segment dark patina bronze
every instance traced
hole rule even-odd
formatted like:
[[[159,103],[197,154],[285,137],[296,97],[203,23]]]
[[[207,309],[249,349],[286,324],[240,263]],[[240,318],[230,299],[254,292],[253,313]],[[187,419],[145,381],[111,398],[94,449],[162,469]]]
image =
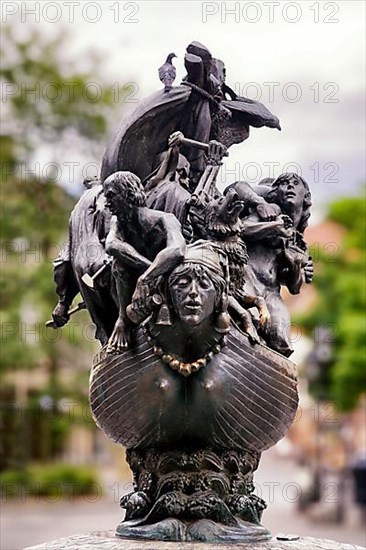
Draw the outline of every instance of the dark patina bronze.
[[[134,491],[120,500],[127,514],[116,530],[119,537],[180,541],[236,542],[268,540],[272,536],[260,522],[266,503],[254,493],[253,475],[258,466],[261,453],[279,441],[292,423],[298,406],[296,367],[291,361],[290,317],[279,292],[284,285],[293,294],[298,294],[303,283],[311,283],[314,268],[303,236],[310,213],[311,198],[308,184],[296,174],[288,173],[250,185],[244,181],[233,182],[221,193],[216,186],[218,173],[230,146],[248,139],[250,126],[280,128],[278,119],[260,103],[236,95],[225,82],[225,66],[200,43],[191,42],[184,57],[187,74],[179,86],[172,85],[176,74],[170,53],[158,73],[164,87],[143,102],[124,120],[103,158],[100,179],[86,182],[86,189],[70,216],[68,244],[55,262],[55,281],[59,301],[53,312],[52,326],[60,327],[82,306],[88,309],[102,347],[93,364],[90,381],[90,403],[95,422],[115,442],[127,448],[127,459],[134,475]],[[81,293],[83,304],[71,309],[72,300]]]

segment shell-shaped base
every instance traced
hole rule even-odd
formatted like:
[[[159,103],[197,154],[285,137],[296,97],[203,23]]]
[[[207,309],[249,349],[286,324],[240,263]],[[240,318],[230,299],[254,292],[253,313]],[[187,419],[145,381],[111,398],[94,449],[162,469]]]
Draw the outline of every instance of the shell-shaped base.
[[[186,378],[174,371],[153,353],[153,349],[140,329],[137,334],[137,344],[133,350],[117,355],[108,355],[103,351],[97,356],[91,373],[90,386],[90,402],[93,415],[97,423],[111,439],[127,447],[171,447],[188,446],[251,450],[260,452],[272,446],[283,437],[293,420],[297,409],[298,399],[295,365],[288,359],[259,344],[251,345],[247,337],[234,327],[227,336],[227,345],[204,368]]]

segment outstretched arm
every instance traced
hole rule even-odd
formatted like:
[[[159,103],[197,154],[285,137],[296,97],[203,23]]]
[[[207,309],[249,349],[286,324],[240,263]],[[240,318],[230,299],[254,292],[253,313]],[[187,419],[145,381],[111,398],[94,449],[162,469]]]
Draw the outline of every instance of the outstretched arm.
[[[166,239],[166,245],[157,255],[154,260],[145,272],[141,275],[140,280],[142,284],[149,284],[157,277],[171,270],[183,261],[186,247],[186,243],[181,231],[181,225],[173,214],[168,214],[164,213],[161,217],[159,227],[164,232]]]
[[[231,184],[225,189],[224,194],[225,194],[232,188],[234,188],[238,195],[240,200],[241,200],[256,213],[261,221],[274,221],[281,213],[280,207],[276,204],[268,203],[258,192],[254,190],[248,182],[244,181],[238,181],[232,184]]]
[[[252,214],[246,218],[243,218],[242,222],[243,228],[243,235],[246,240],[251,241],[255,241],[270,237],[279,237],[290,238],[293,232],[293,231],[287,222],[287,216],[280,216],[274,221],[260,221],[257,214]]]
[[[152,292],[152,286],[158,277],[175,268],[184,259],[186,244],[182,234],[180,224],[174,215],[163,213],[157,225],[159,231],[164,232],[166,245],[156,256],[154,260],[149,267],[138,279],[135,291],[133,295],[131,304],[128,309],[129,311],[128,315],[133,322],[137,322],[143,318],[149,313],[150,299]]]

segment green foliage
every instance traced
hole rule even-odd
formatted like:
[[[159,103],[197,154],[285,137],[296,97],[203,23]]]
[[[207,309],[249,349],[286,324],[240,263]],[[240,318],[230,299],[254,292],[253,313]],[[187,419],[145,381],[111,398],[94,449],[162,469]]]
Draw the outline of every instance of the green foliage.
[[[26,39],[18,40],[15,26],[4,26],[1,48],[3,60],[0,77],[9,93],[5,97],[4,106],[5,131],[1,137],[1,200],[2,228],[0,241],[3,263],[0,280],[0,312],[2,324],[2,371],[34,367],[41,363],[49,365],[54,374],[67,342],[62,338],[54,344],[45,331],[44,324],[57,301],[54,290],[52,260],[56,257],[67,235],[68,218],[75,201],[52,178],[33,175],[22,170],[39,146],[46,143],[54,148],[46,162],[54,161],[61,144],[70,148],[70,131],[73,136],[73,152],[78,149],[85,155],[91,142],[102,143],[107,129],[108,119],[115,108],[113,90],[103,83],[98,71],[100,61],[95,53],[89,51],[87,61],[80,59],[65,59],[63,44],[70,39],[62,29],[56,37],[48,38],[35,31]],[[89,343],[84,343],[79,331],[74,331],[72,345],[90,347]],[[96,84],[98,92],[95,100],[86,92],[90,83]],[[50,98],[52,89],[56,99]]]
[[[65,384],[61,385],[59,380],[57,390],[50,387],[44,387],[37,391],[33,391],[25,404],[14,402],[14,395],[12,391],[2,391],[1,418],[2,432],[0,454],[0,471],[19,468],[30,462],[48,462],[61,456],[71,430],[73,426],[78,425],[90,431],[95,431],[96,427],[91,415],[87,395],[82,395],[80,390],[83,386],[79,382],[70,388]],[[57,401],[55,397],[56,393],[63,397]],[[85,379],[83,387],[87,388],[87,379]]]
[[[66,464],[48,464],[50,465],[35,466],[22,470],[17,469],[4,471],[0,475],[0,490],[3,496],[8,497],[19,497],[19,495],[28,495],[49,496],[68,499],[74,496],[101,495],[101,490],[94,469],[87,466],[73,466]]]
[[[2,267],[0,278],[1,355],[2,395],[11,406],[15,403],[30,407],[29,396],[32,375],[21,376],[26,369],[37,369],[43,381],[39,396],[48,396],[56,403],[72,393],[76,402],[83,402],[87,388],[87,380],[76,367],[74,376],[63,377],[64,366],[79,357],[84,349],[87,354],[93,347],[82,335],[82,319],[87,319],[85,312],[78,317],[79,327],[72,331],[45,329],[45,325],[57,300],[54,288],[52,260],[57,256],[61,246],[67,237],[69,215],[75,201],[56,180],[52,173],[33,173],[35,159],[42,158],[44,163],[73,161],[85,158],[92,162],[99,162],[109,122],[116,110],[115,93],[103,80],[100,74],[101,60],[90,50],[84,58],[67,59],[64,44],[72,40],[62,28],[51,39],[35,31],[26,38],[18,39],[16,26],[7,25],[2,30],[0,79],[6,92],[2,102],[1,168],[1,240]],[[43,422],[10,411],[7,418],[5,446],[6,456],[1,456],[0,469],[24,465],[32,459],[47,460],[60,454],[71,423],[61,415],[54,421],[46,421],[52,411],[43,414]],[[67,184],[64,173],[62,183]]]
[[[329,367],[329,376],[322,377],[326,385],[322,389],[322,394],[334,401],[340,410],[351,410],[355,405],[360,395],[366,392],[366,372],[365,368],[366,350],[366,330],[365,309],[366,305],[365,264],[365,203],[364,196],[337,200],[331,204],[328,218],[344,227],[347,231],[337,255],[333,256],[331,261],[325,257],[320,257],[320,261],[315,272],[314,283],[318,290],[319,296],[316,307],[300,321],[308,329],[314,329],[318,326],[322,325],[330,328],[333,342],[333,358]],[[319,381],[315,381],[314,387]]]
[[[345,227],[350,231],[346,238],[346,243],[349,248],[354,247],[365,250],[366,243],[365,239],[366,231],[366,201],[363,191],[363,197],[358,197],[346,198],[335,202],[330,206],[329,219],[334,221]]]
[[[98,141],[106,135],[108,119],[115,107],[116,90],[104,85],[98,73],[101,61],[96,52],[89,51],[87,61],[88,69],[80,70],[80,59],[66,59],[63,46],[70,38],[63,28],[51,39],[34,30],[27,39],[17,40],[15,26],[5,25],[2,30],[1,54],[3,61],[0,73],[0,77],[6,84],[5,110],[4,115],[9,124],[15,116],[17,125],[13,124],[17,137],[18,145],[22,146],[25,152],[31,150],[40,143],[58,142],[75,134],[92,141]],[[128,91],[121,89],[121,97]]]
[[[3,472],[0,472],[0,490],[3,497],[15,497],[21,495],[21,490],[24,495],[24,490],[28,485],[30,481],[30,472],[26,470],[21,470],[16,469],[12,470],[7,470]]]

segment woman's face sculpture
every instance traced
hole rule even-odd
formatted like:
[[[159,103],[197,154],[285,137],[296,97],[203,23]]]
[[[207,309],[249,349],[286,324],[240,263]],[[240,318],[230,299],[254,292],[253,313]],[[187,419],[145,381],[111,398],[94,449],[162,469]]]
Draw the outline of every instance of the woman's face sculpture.
[[[169,286],[172,302],[176,313],[183,323],[192,326],[200,325],[204,320],[211,316],[215,309],[216,290],[212,281],[204,269],[198,270],[186,264],[183,268],[179,267],[172,273],[172,280]]]

